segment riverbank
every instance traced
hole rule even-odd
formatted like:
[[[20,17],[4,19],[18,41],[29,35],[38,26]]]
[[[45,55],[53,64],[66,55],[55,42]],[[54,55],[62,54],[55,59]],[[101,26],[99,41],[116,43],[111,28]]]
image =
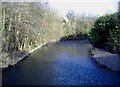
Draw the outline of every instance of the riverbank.
[[[32,48],[30,47],[31,48],[26,48],[23,50],[15,51],[11,53],[13,54],[10,55],[7,53],[0,52],[0,69],[4,69],[3,70],[8,68],[9,67],[16,65],[17,63],[25,59],[28,55],[32,53],[38,49],[44,46],[51,46],[55,43],[68,40],[81,40],[86,39],[86,36],[82,34],[77,34],[79,35],[71,35],[63,37],[61,37],[61,38],[56,40],[52,40],[48,42],[44,42],[44,44],[42,44],[37,47]]]
[[[4,70],[9,68],[10,67],[14,66],[15,65],[26,58],[28,56],[32,53],[44,46],[51,46],[56,43],[60,41],[58,40],[52,40],[52,41],[45,43],[35,48],[30,50],[26,50],[19,52],[14,52],[15,56],[14,58],[9,58],[9,55],[6,53],[1,53],[0,56],[0,69]]]
[[[101,49],[95,48],[93,48],[91,52],[92,56],[93,59],[100,65],[105,68],[112,69],[110,70],[116,71],[120,71],[120,55],[118,54],[113,54],[109,52],[105,51]]]
[[[114,71],[120,71],[120,55],[116,54],[113,54],[103,50],[96,48],[92,47],[92,49],[90,47],[91,51],[90,54],[92,54],[92,57],[95,61],[97,63],[101,66],[105,68],[108,68],[113,70]],[[16,57],[12,59],[10,59],[8,55],[8,57],[6,56],[7,57],[3,56],[8,54],[0,55],[0,68],[4,70],[4,69],[8,69],[7,68],[15,65],[26,58],[26,57],[38,49],[40,49],[42,47],[47,46],[51,46],[56,43],[59,42],[61,42],[61,40],[53,40],[53,41],[46,43],[43,44],[29,51],[25,51],[20,53],[19,51],[19,53],[20,54],[16,56],[18,57]],[[19,54],[16,53],[14,54]],[[90,45],[92,46],[92,44]]]
[[[49,47],[43,47],[39,49],[30,55],[23,61],[19,63],[10,69],[8,70],[3,71],[2,76],[3,78],[2,83],[3,87],[5,85],[85,85],[83,86],[90,85],[103,85],[119,85],[120,79],[118,76],[119,75],[118,72],[115,72],[111,70],[105,69],[101,69],[97,64],[96,65],[92,59],[90,59],[88,52],[92,47],[88,40],[82,40],[80,41],[74,40],[72,41],[66,41],[60,42]]]

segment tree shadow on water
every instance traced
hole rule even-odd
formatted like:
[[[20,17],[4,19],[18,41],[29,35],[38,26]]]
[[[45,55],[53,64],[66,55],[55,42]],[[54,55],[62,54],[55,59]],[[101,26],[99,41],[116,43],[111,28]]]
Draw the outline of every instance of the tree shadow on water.
[[[75,40],[83,40],[87,38],[88,37],[84,34],[80,33],[81,34],[75,34],[66,36],[61,38],[60,41]]]

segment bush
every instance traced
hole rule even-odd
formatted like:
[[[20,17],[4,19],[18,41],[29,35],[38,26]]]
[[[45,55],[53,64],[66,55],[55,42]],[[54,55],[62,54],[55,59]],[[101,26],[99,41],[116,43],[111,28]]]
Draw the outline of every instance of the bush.
[[[112,20],[110,21],[111,29],[109,33],[108,41],[109,40],[108,42],[113,44],[113,51],[118,52],[116,53],[120,53],[120,13],[119,12],[112,15]]]
[[[101,45],[103,44],[103,43],[107,41],[107,37],[109,36],[109,31],[110,27],[109,22],[111,18],[111,14],[107,14],[107,15],[99,17],[96,21],[95,20],[94,27],[91,29],[90,34],[90,39],[92,40],[93,44],[98,45],[96,44]]]
[[[112,14],[108,14],[100,17],[95,21],[94,26],[91,30],[89,34],[89,36],[92,42],[95,46],[102,47],[100,46],[105,47],[105,46],[109,47],[110,51],[111,50],[113,51],[111,52],[120,53],[120,12],[119,12]]]

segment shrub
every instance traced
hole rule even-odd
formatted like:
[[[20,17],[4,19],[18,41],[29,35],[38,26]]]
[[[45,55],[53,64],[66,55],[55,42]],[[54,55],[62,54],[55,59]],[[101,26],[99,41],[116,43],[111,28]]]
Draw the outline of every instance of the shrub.
[[[118,53],[120,53],[120,12],[119,12],[112,14],[108,14],[100,17],[95,21],[94,25],[89,34],[91,40],[93,44],[100,47],[102,46],[105,47],[103,46],[108,46],[110,50],[112,50],[113,53],[114,51]]]
[[[112,20],[110,22],[111,29],[109,33],[108,42],[113,44],[113,49],[112,50],[118,53],[120,53],[120,13],[119,12],[112,15]]]
[[[97,45],[102,45],[103,43],[107,41],[107,37],[109,36],[109,32],[110,26],[109,22],[111,18],[111,14],[107,14],[107,15],[99,17],[95,22],[93,27],[90,32],[90,39],[92,40],[93,44],[97,44],[95,45],[99,44]]]

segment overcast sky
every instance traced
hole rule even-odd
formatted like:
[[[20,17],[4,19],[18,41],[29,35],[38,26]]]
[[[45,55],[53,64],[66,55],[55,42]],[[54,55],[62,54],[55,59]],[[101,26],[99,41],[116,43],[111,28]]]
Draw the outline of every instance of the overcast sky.
[[[73,10],[75,12],[84,15],[82,14],[88,15],[92,15],[96,16],[98,15],[102,15],[106,13],[113,13],[117,11],[118,7],[118,3],[120,0],[0,0],[1,1],[8,1],[19,2],[17,1],[21,2],[19,1],[23,2],[21,1],[28,2],[35,2],[44,1],[48,1],[51,7],[58,11],[61,15],[65,16],[66,14],[69,10]]]
[[[49,0],[49,4],[55,9],[59,11],[58,12],[62,15],[67,15],[65,14],[69,11],[67,10],[72,10],[77,13],[81,14],[92,15],[102,15],[106,13],[112,13],[117,11],[118,7],[118,1],[120,0]]]

